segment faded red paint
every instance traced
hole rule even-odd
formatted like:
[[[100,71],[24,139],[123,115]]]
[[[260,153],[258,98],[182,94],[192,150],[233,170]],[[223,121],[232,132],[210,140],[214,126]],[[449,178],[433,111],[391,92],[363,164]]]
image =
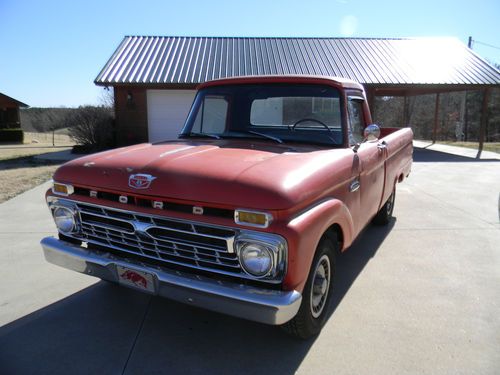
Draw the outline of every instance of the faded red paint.
[[[363,143],[356,154],[348,145],[345,138],[343,148],[288,143],[276,144],[254,139],[240,140],[232,139],[178,140],[152,144],[141,144],[87,156],[70,162],[58,169],[53,177],[55,181],[121,194],[141,195],[152,200],[168,200],[202,207],[206,205],[228,209],[243,208],[263,210],[271,213],[275,219],[267,229],[254,229],[283,235],[288,243],[288,268],[282,289],[303,291],[314,252],[321,237],[329,227],[335,224],[341,228],[343,237],[342,250],[347,248],[389,197],[396,183],[409,174],[412,160],[412,129],[385,128],[379,141]],[[247,77],[220,80],[201,84],[200,88],[217,85],[259,83],[303,83],[329,85],[338,88],[343,95],[343,122],[346,127],[346,93],[365,96],[362,86],[353,82],[320,77]],[[205,222],[232,227],[240,227],[232,220],[168,211],[162,211],[168,216]],[[141,191],[129,187],[128,178],[133,173],[149,174],[156,178],[149,188]],[[362,187],[356,192],[349,192],[349,185],[358,178]],[[367,126],[371,121],[370,112],[365,99],[363,112]],[[159,214],[154,208],[134,207],[137,212]],[[78,196],[73,199],[93,203],[99,202],[94,198]],[[105,202],[109,207],[128,208],[125,203]],[[377,146],[380,141],[386,141],[387,148],[381,151]]]

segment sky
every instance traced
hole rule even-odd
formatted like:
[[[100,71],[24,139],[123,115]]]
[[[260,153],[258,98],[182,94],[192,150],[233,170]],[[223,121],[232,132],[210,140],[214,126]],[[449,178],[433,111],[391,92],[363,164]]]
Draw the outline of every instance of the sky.
[[[474,39],[473,50],[488,61],[500,64],[500,0],[453,1],[443,0],[395,1],[343,0],[250,0],[246,1],[232,0],[174,0],[62,0],[0,0],[0,92],[34,107],[95,105],[102,103],[103,89],[92,83],[125,35],[291,37],[456,37],[466,45],[470,35]]]

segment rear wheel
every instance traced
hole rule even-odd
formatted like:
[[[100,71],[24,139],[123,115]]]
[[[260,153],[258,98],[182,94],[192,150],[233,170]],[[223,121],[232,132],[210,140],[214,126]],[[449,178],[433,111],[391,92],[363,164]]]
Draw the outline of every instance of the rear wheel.
[[[282,326],[285,331],[291,335],[299,338],[306,339],[319,333],[326,321],[333,288],[333,280],[335,273],[335,253],[337,245],[336,238],[325,237],[319,243],[302,296],[302,302],[297,314],[293,319]]]
[[[396,192],[395,187],[391,195],[373,219],[373,223],[377,225],[387,225],[390,221],[392,218],[393,211],[394,207]]]

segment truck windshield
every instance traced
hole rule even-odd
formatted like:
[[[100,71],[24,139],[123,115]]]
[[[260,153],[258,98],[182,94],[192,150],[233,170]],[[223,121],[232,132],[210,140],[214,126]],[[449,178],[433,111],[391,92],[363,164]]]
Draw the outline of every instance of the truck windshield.
[[[340,97],[339,91],[332,87],[320,85],[260,84],[262,85],[230,85],[207,88],[198,92],[191,111],[180,137],[258,138],[276,142],[295,142],[339,145],[343,144]]]

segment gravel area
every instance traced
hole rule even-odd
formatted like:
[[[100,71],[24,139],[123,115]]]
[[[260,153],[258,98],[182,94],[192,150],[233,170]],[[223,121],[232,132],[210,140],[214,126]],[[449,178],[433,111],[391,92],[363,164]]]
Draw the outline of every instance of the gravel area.
[[[34,155],[41,155],[70,149],[70,147],[36,147],[29,145],[0,145],[0,179],[1,183],[0,196],[0,203],[8,200],[23,192],[41,184],[46,181],[51,179],[54,172],[62,162],[39,161],[34,159]]]
[[[7,161],[0,161],[0,179],[2,182],[2,187],[0,190],[0,203],[10,199],[21,193],[41,184],[42,183],[52,178],[53,174],[60,164],[56,164],[36,163],[29,158],[22,158],[21,160]]]

